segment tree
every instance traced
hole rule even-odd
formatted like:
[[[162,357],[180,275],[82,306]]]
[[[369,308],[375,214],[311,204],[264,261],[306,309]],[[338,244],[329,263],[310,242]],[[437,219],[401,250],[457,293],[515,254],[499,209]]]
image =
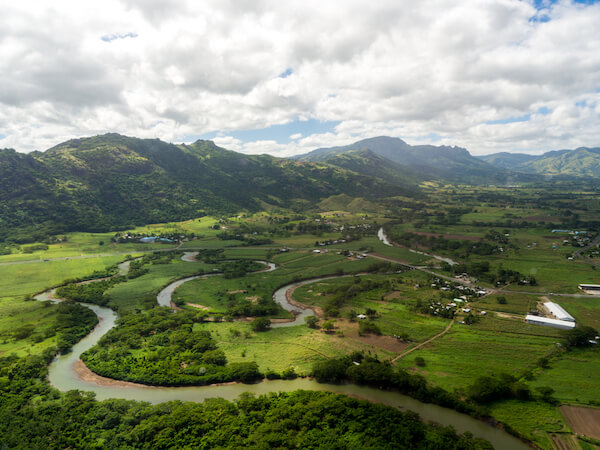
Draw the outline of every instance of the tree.
[[[541,386],[536,388],[537,392],[539,393],[542,400],[549,403],[555,403],[555,399],[551,396],[553,395],[555,391],[553,388],[546,386]]]
[[[309,328],[313,328],[314,329],[318,328],[318,318],[315,316],[308,316],[306,317],[305,318],[305,322]]]
[[[415,364],[419,367],[424,367],[426,364],[424,358],[420,357],[416,357],[414,361],[415,361]]]
[[[269,319],[265,317],[259,317],[254,319],[251,323],[251,327],[253,331],[258,332],[268,331],[270,328],[271,323]]]
[[[581,347],[590,345],[589,341],[594,339],[598,332],[594,328],[587,326],[579,326],[567,331],[566,334],[567,344],[572,347]]]
[[[336,323],[332,320],[328,320],[322,324],[322,329],[328,332],[332,331],[334,328],[334,323]]]

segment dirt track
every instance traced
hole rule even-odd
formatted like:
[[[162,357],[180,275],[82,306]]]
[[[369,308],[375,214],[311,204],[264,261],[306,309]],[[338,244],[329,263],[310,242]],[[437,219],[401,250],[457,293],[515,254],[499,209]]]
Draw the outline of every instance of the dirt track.
[[[564,405],[559,408],[560,410],[572,430],[575,434],[582,435],[596,439],[600,439],[600,409],[568,405]]]

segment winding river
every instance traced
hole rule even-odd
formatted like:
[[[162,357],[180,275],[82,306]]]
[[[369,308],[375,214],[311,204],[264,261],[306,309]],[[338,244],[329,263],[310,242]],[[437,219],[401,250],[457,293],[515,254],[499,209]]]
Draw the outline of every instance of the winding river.
[[[450,266],[459,264],[457,262],[449,258],[427,253],[409,248],[408,250],[413,253],[414,253],[430,257],[448,263]],[[385,232],[383,228],[379,228],[377,236],[381,242],[385,245],[390,246],[394,246],[394,244],[390,241]]]
[[[342,385],[322,384],[310,379],[282,380],[263,381],[255,384],[232,383],[221,385],[186,387],[159,387],[130,383],[117,383],[110,385],[83,377],[74,368],[76,364],[81,364],[80,355],[97,343],[100,338],[116,325],[117,314],[110,309],[94,305],[81,303],[96,313],[100,322],[93,331],[74,346],[70,353],[57,356],[49,366],[49,382],[61,392],[76,389],[84,391],[94,392],[98,400],[117,398],[157,403],[174,400],[199,402],[209,398],[221,397],[232,401],[242,393],[249,392],[259,395],[271,392],[287,392],[300,389],[319,391],[329,391],[353,396],[399,408],[416,412],[425,420],[452,426],[460,433],[470,431],[474,435],[488,440],[498,449],[529,449],[526,444],[501,430],[471,417],[443,407],[424,403],[402,394],[349,384]],[[273,324],[272,326],[294,326],[304,322],[304,317],[314,313],[309,309],[305,310],[290,304],[287,300],[286,292],[291,288],[332,277],[323,277],[316,279],[303,281],[282,287],[275,292],[274,299],[287,310],[297,313],[295,321],[282,324]],[[170,307],[170,296],[178,286],[188,281],[200,277],[189,277],[170,284],[162,290],[157,301],[162,305],[167,299]],[[53,298],[54,290],[37,295],[36,299],[42,301],[57,301]],[[275,266],[270,264],[266,270],[274,270]]]

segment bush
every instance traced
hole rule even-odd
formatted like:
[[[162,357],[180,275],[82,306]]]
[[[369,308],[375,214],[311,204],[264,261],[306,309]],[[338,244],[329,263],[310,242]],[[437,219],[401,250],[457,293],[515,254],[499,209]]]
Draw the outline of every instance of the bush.
[[[327,332],[333,331],[335,322],[332,320],[328,320],[322,324],[322,329],[326,331]]]
[[[276,372],[270,370],[265,373],[265,377],[269,380],[275,380],[280,379],[282,378],[280,374]]]
[[[287,369],[286,369],[282,372],[281,377],[284,379],[289,380],[297,378],[298,376],[296,373],[294,368],[292,367]]]
[[[571,347],[582,347],[591,345],[588,340],[593,340],[598,333],[594,328],[587,326],[579,326],[570,330],[565,333],[567,341],[567,344]]]
[[[424,358],[420,357],[416,357],[414,361],[415,361],[415,364],[419,367],[424,367],[426,364]]]
[[[369,321],[361,321],[359,324],[359,335],[368,334],[370,334],[381,335],[381,331],[378,326],[374,323]]]
[[[265,317],[259,317],[254,319],[251,323],[251,327],[253,331],[258,332],[268,331],[270,328],[271,323],[269,319]]]
[[[305,318],[305,322],[309,328],[313,328],[314,329],[318,328],[318,318],[315,316],[308,316],[306,317]]]

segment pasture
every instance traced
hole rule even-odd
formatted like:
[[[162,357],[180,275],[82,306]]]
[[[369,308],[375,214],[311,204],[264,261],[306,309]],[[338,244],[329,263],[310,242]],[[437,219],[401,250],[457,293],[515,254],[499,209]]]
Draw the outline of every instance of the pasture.
[[[66,280],[86,276],[98,270],[102,270],[123,260],[125,256],[101,256],[87,258],[62,260],[0,266],[0,297],[22,296],[39,292],[49,287],[57,285]]]

